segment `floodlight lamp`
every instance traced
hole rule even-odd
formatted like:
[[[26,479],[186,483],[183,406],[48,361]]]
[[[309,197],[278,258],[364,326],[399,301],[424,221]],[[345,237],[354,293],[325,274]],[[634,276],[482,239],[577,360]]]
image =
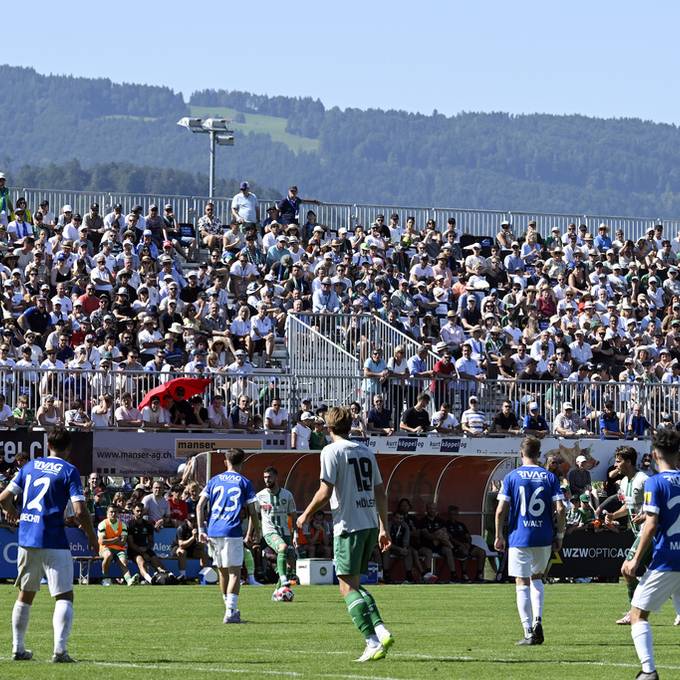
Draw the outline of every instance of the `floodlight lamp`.
[[[199,118],[187,117],[183,117],[176,123],[180,126],[184,127],[189,130],[193,133],[206,133],[210,130],[203,128],[204,123],[203,119]]]
[[[222,118],[206,118],[202,123],[202,127],[206,130],[210,132],[224,132],[228,131],[228,126],[229,120]]]
[[[219,145],[234,146],[234,134],[220,134],[216,136],[216,143]]]

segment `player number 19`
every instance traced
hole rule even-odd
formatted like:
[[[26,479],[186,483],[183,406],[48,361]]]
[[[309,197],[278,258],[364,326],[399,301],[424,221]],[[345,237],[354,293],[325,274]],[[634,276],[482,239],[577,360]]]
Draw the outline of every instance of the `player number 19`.
[[[539,496],[545,487],[540,486],[534,490],[529,499],[528,507],[527,509],[526,491],[525,487],[521,486],[519,487],[520,501],[520,512],[522,516],[526,516],[528,508],[528,514],[537,517],[543,515],[545,508],[545,503]]]
[[[359,492],[371,490],[373,486],[372,481],[372,463],[370,459],[366,457],[362,457],[358,459],[354,458],[348,459],[349,464],[353,466],[357,487],[357,491]]]

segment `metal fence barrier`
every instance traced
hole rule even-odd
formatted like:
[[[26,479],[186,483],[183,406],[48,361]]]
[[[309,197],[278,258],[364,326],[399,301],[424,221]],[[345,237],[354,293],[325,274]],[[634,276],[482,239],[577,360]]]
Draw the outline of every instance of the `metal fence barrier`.
[[[415,216],[417,228],[422,229],[429,218],[435,219],[439,229],[444,231],[449,217],[455,217],[459,234],[468,233],[474,235],[495,235],[505,218],[514,224],[516,234],[521,235],[530,220],[536,220],[539,232],[547,236],[554,225],[564,231],[569,223],[586,223],[593,234],[601,222],[607,223],[612,230],[622,228],[626,238],[635,239],[642,237],[650,226],[660,223],[667,227],[667,235],[675,234],[680,226],[680,218],[663,218],[540,212],[513,210],[494,210],[392,205],[384,204],[360,204],[325,202],[318,205],[306,205],[301,211],[301,220],[308,207],[316,212],[318,222],[334,231],[342,227],[353,229],[357,224],[370,225],[378,214],[384,214],[387,221],[392,213],[397,213],[403,226],[408,216]],[[146,194],[97,191],[77,191],[31,188],[11,188],[12,200],[24,195],[30,209],[35,209],[43,198],[50,202],[50,209],[57,215],[64,204],[69,204],[78,212],[85,214],[93,202],[100,204],[100,213],[105,214],[118,202],[127,210],[139,204],[146,213],[150,205],[172,203],[178,221],[195,223],[204,212],[205,205],[210,199],[215,203],[217,216],[226,224],[230,220],[231,197],[184,196],[160,193]],[[266,215],[266,208],[272,205],[276,199],[262,197],[259,201],[262,220]]]
[[[493,380],[478,382],[452,376],[416,379],[406,377],[364,378],[361,374],[335,375],[331,373],[253,373],[246,375],[231,375],[223,372],[194,374],[117,370],[112,371],[67,369],[63,370],[0,368],[0,388],[11,408],[16,407],[20,395],[28,397],[28,408],[36,413],[48,394],[56,398],[60,416],[78,399],[82,400],[88,413],[102,395],[111,394],[115,406],[120,405],[123,394],[129,391],[134,405],[138,404],[149,390],[174,377],[206,377],[212,379],[203,396],[206,405],[217,392],[223,396],[228,409],[237,404],[241,395],[249,397],[248,411],[256,426],[273,398],[277,398],[292,416],[301,408],[303,399],[311,399],[313,407],[343,405],[357,400],[365,411],[371,407],[373,395],[382,394],[389,409],[396,415],[414,404],[418,393],[427,392],[433,396],[432,410],[445,401],[451,404],[453,412],[459,419],[473,393],[479,399],[478,408],[485,413],[489,425],[500,410],[503,400],[508,399],[520,422],[528,413],[528,405],[534,400],[551,428],[565,401],[571,402],[583,428],[594,436],[600,435],[600,415],[606,401],[611,400],[621,419],[622,431],[636,405],[654,428],[658,426],[666,413],[674,424],[680,417],[680,386],[660,383],[630,382],[515,381]]]

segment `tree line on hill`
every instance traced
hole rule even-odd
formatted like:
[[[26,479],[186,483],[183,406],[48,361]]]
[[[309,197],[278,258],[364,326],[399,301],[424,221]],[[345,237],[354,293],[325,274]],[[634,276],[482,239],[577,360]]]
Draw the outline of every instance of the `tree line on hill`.
[[[435,111],[429,115],[390,110],[328,109],[311,97],[272,97],[228,90],[209,90],[193,93],[191,104],[235,108],[238,112],[285,116],[289,132],[319,139],[319,152],[296,152],[265,134],[239,133],[235,146],[217,150],[217,169],[219,178],[248,179],[281,192],[294,181],[304,194],[328,201],[470,208],[486,208],[672,217],[680,213],[680,132],[676,126],[631,119],[602,120],[575,115],[511,115],[503,113],[464,113],[447,117]],[[66,164],[76,158],[84,170],[111,163],[150,179],[149,169],[164,170],[166,180],[155,176],[154,181],[172,181],[173,173],[187,173],[189,178],[207,170],[207,140],[177,127],[176,120],[189,111],[181,96],[166,87],[112,83],[107,80],[38,75],[33,69],[0,66],[0,87],[5,92],[21,90],[23,103],[3,118],[3,134],[0,138],[0,170]],[[117,170],[115,182],[137,185],[135,177],[122,180]]]

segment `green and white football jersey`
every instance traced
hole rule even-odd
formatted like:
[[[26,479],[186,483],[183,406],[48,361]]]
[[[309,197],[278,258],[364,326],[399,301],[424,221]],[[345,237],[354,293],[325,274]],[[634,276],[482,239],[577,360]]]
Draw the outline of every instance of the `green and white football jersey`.
[[[292,493],[282,487],[277,494],[272,494],[270,490],[266,488],[256,494],[257,501],[260,509],[262,526],[262,534],[265,536],[271,533],[277,533],[282,536],[291,536],[291,531],[288,522],[288,515],[296,513],[295,501]]]
[[[321,452],[321,479],[334,486],[330,504],[333,516],[334,536],[344,533],[350,533],[365,529],[377,528],[379,524],[374,491],[374,486],[382,484],[382,478],[374,454],[363,444],[347,440],[343,440],[324,447]]]
[[[649,477],[642,471],[637,471],[632,478],[625,477],[619,481],[619,498],[627,506],[630,526],[635,535],[637,536],[642,526],[633,524],[632,519],[635,515],[639,514],[642,510],[644,498],[644,484]]]

